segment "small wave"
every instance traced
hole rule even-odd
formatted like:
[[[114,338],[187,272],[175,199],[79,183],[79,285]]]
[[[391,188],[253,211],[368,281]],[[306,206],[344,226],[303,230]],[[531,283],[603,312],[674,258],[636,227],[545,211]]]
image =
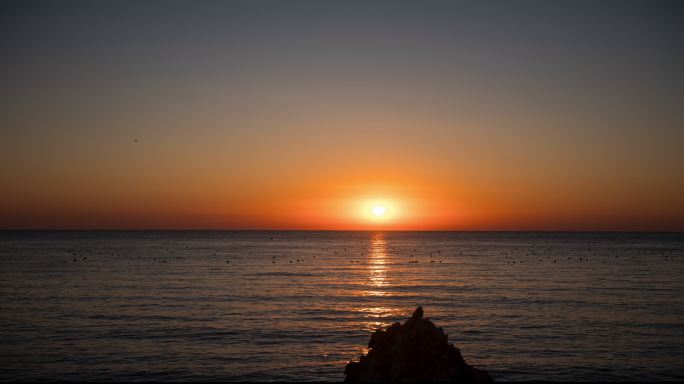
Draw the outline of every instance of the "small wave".
[[[279,276],[292,277],[305,276],[303,277],[311,276],[315,276],[315,275],[311,273],[301,272],[257,272],[259,273],[254,273],[251,275],[256,276]]]

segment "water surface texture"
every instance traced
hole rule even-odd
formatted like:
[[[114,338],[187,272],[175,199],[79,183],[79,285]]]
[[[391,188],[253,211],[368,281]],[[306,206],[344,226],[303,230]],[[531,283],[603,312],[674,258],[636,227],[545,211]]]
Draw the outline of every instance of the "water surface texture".
[[[30,379],[93,380],[342,380],[345,363],[364,351],[372,330],[396,321],[404,321],[419,304],[437,325],[442,326],[470,364],[488,370],[496,380],[683,380],[684,372],[684,234],[357,232],[181,232],[0,232],[0,380]]]

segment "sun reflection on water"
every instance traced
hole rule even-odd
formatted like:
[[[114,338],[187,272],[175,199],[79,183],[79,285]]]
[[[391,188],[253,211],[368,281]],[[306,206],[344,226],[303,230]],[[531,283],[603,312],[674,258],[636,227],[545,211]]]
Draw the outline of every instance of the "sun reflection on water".
[[[374,235],[370,245],[369,259],[368,263],[369,279],[368,289],[365,293],[372,296],[388,296],[391,294],[385,290],[389,285],[387,278],[388,265],[389,263],[387,251],[387,244],[383,234],[378,233]]]
[[[364,316],[363,328],[370,331],[374,331],[377,329],[388,325],[390,319],[401,315],[401,310],[388,305],[383,299],[393,295],[389,289],[391,286],[388,276],[390,265],[390,256],[388,252],[387,241],[382,233],[376,233],[371,240],[367,265],[368,279],[366,284],[362,293],[365,296],[374,297],[373,301],[367,305],[357,309]]]

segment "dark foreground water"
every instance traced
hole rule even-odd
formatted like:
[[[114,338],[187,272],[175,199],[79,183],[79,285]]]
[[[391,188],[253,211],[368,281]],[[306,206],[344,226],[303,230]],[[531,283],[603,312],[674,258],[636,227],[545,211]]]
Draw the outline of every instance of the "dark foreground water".
[[[684,234],[454,233],[290,232],[0,232],[0,379],[121,380],[311,380],[341,381],[346,362],[362,352],[374,328],[407,318],[418,304],[423,305],[426,315],[442,326],[470,364],[487,370],[498,380],[684,380]]]

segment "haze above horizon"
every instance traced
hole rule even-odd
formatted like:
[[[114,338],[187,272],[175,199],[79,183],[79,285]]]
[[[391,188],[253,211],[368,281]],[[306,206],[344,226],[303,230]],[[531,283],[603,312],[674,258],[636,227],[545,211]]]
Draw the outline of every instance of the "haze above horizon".
[[[463,230],[684,231],[684,4],[674,1],[549,2],[545,1],[446,2],[186,1],[133,1],[91,2],[7,1],[0,3],[0,99],[0,229],[242,229],[367,230]]]

